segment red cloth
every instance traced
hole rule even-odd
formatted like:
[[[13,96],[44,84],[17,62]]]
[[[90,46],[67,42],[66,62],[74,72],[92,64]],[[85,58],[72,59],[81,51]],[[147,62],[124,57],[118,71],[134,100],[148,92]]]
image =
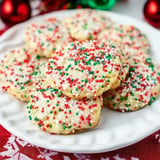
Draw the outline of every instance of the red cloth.
[[[137,143],[127,147],[120,149],[114,151],[96,154],[91,154],[71,153],[65,153],[53,151],[38,147],[30,144],[26,142],[11,134],[0,125],[0,160],[12,159],[13,160],[28,160],[32,159],[37,160],[53,160],[51,159],[58,160],[109,160],[160,160],[160,130],[141,141]]]

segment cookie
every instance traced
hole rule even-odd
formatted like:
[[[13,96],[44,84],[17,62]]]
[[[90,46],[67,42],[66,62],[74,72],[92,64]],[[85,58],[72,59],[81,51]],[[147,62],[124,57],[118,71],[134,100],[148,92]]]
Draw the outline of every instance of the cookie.
[[[42,80],[36,84],[36,88],[31,91],[30,96],[30,100],[28,104],[27,103],[27,108],[29,115],[29,119],[33,121],[34,125],[35,124],[45,131],[56,134],[73,134],[77,132],[96,127],[98,124],[100,117],[101,110],[102,106],[102,96],[96,97],[92,99],[90,99],[74,100],[68,97],[64,96],[60,90],[54,88],[47,83],[43,80]]]
[[[67,28],[71,36],[72,37],[77,40],[87,40],[96,39],[99,32],[103,30],[108,26],[112,25],[113,23],[110,18],[104,15],[100,12],[95,10],[87,9],[83,9],[74,15],[69,17],[65,18],[63,22],[64,24]]]
[[[98,40],[102,41],[111,40],[116,42],[119,43],[120,48],[124,51],[125,55],[125,56],[129,61],[129,62],[132,66],[133,64],[138,62],[142,60],[140,59],[144,59],[149,57],[150,50],[150,46],[149,42],[147,38],[140,30],[135,27],[131,25],[115,25],[111,27],[109,27],[105,30],[102,31],[98,36]]]
[[[112,109],[117,110],[123,112],[139,110],[139,109],[145,107],[143,106],[149,105],[155,100],[160,90],[160,67],[159,67],[151,62],[151,59],[146,59],[146,63],[144,64],[138,64],[130,68],[128,76],[125,80],[125,81],[121,83],[121,86],[113,90],[108,91],[103,94],[104,105]]]
[[[29,92],[33,87],[34,82],[39,78],[42,77],[41,70],[44,70],[42,69],[41,68],[42,64],[41,63],[45,61],[43,59],[41,62],[41,58],[38,56],[34,55],[34,56],[29,53],[29,51],[22,47],[23,48],[19,48],[13,49],[7,54],[4,57],[1,61],[0,68],[0,79],[2,83],[2,88],[6,91],[13,95],[19,99],[23,101],[28,101],[29,99]]]
[[[61,46],[67,43],[71,40],[66,28],[64,27],[60,21],[55,18],[50,18],[48,19],[43,19],[45,20],[41,23],[33,23],[28,26],[25,31],[25,40],[27,45],[29,49],[32,49],[33,53],[38,55],[46,57],[50,57],[54,54],[55,50],[59,49]]]
[[[120,50],[115,48],[115,46],[109,45],[106,43],[101,43],[97,41],[77,41],[69,44],[61,50],[55,54],[52,58],[50,58],[46,68],[46,72],[45,73],[48,81],[55,87],[63,92],[63,94],[74,99],[81,99],[85,97],[89,98],[101,95],[103,92],[115,87],[117,79],[120,73],[122,67],[121,56]]]

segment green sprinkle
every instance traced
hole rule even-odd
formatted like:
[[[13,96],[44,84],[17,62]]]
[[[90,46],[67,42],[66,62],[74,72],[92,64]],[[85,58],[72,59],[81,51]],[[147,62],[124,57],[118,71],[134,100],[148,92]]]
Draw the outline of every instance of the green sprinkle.
[[[150,105],[157,99],[155,97],[151,97],[151,99],[150,99],[148,104]]]
[[[23,90],[25,88],[23,86],[19,89]]]
[[[105,57],[109,62],[112,58],[112,57],[110,54],[106,56]]]
[[[81,51],[85,49],[85,47],[81,47],[80,50]]]
[[[102,44],[101,47],[104,47],[104,44]]]
[[[130,36],[130,40],[134,40],[134,37],[132,36]]]
[[[40,92],[44,92],[46,90],[44,89],[40,89]]]
[[[92,34],[91,36],[90,34],[88,38],[90,39],[89,40],[93,38]]]
[[[113,45],[111,45],[112,48],[117,48]]]
[[[89,75],[90,74],[94,75],[94,71],[89,71]]]
[[[150,64],[151,62],[151,58],[147,58],[145,61],[146,63]]]
[[[135,98],[136,102],[138,99],[139,98]]]
[[[49,28],[48,31],[53,31],[53,28]]]
[[[131,85],[133,88],[137,88],[132,82]]]
[[[76,62],[75,60],[74,65],[77,65],[77,61]]]
[[[136,76],[139,77],[137,78],[141,79],[142,75],[140,74]]]
[[[35,70],[34,75],[37,75],[39,73],[36,71]]]
[[[42,58],[38,55],[37,54],[36,59],[40,60]]]
[[[151,63],[148,67],[152,69],[153,72],[154,70],[154,65],[152,64]]]
[[[85,83],[88,83],[88,79],[85,79]]]
[[[147,54],[150,54],[150,49],[147,49]]]
[[[131,90],[130,93],[133,97],[134,95],[134,94]]]
[[[87,29],[87,25],[89,24],[85,23],[83,27],[83,29]]]
[[[111,97],[107,97],[107,100],[111,100],[112,98]]]
[[[121,102],[122,101],[126,99],[123,97],[120,98]]]
[[[72,46],[74,46],[74,43],[69,44]]]
[[[39,119],[37,118],[34,119],[35,121],[39,121]]]

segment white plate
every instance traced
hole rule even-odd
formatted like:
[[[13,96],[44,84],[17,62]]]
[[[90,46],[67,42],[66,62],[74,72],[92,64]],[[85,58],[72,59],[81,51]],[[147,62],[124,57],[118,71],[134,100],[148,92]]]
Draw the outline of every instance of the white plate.
[[[25,103],[22,103],[15,99],[15,98],[0,90],[0,123],[8,130],[12,133],[24,140],[28,141],[32,144],[57,151],[68,152],[95,153],[114,150],[134,143],[142,139],[160,128],[160,99],[158,99],[150,106],[135,112],[127,113],[121,113],[113,111],[103,108],[100,123],[98,127],[92,130],[82,133],[74,135],[62,136],[64,135],[51,135],[47,133],[42,131],[37,127],[36,127],[29,121],[25,106]],[[54,16],[61,19],[74,13],[78,10],[71,10],[69,11],[65,11],[55,12],[42,16],[32,19],[24,23],[18,25],[12,28],[5,33],[0,37],[0,49],[1,57],[10,49],[14,47],[19,46],[24,44],[24,29],[26,25],[32,21],[42,21],[44,18]],[[132,24],[136,26],[144,32],[148,37],[150,41],[153,54],[151,55],[155,61],[160,62],[160,54],[159,50],[160,44],[160,33],[148,25],[139,21],[132,19],[128,17],[108,12],[103,12],[111,18],[116,22],[124,24]]]

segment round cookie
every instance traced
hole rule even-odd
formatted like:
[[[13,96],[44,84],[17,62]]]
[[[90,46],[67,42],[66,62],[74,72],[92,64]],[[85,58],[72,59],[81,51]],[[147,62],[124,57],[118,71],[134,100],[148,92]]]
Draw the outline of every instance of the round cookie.
[[[67,44],[71,39],[66,28],[64,27],[60,21],[55,18],[50,18],[48,19],[44,19],[44,22],[42,23],[33,23],[28,26],[25,31],[25,40],[28,47],[28,48],[33,50],[33,53],[42,56],[47,57],[51,57],[55,52],[55,50],[59,49],[62,45]]]
[[[112,25],[113,23],[110,18],[104,15],[100,12],[95,10],[87,9],[83,9],[75,14],[75,15],[65,18],[63,22],[64,24],[67,28],[71,36],[72,37],[77,40],[87,40],[96,39],[99,32],[103,30],[108,26]]]
[[[104,105],[112,109],[117,110],[122,112],[133,111],[140,109],[149,104],[150,105],[156,98],[160,89],[160,67],[157,66],[151,62],[151,59],[146,59],[146,63],[144,64],[138,64],[134,66],[131,67],[127,78],[121,84],[121,86],[113,90],[108,91],[103,94]]]
[[[109,27],[101,32],[98,36],[98,40],[102,41],[111,40],[116,42],[119,43],[119,47],[124,51],[125,55],[125,57],[130,61],[128,62],[132,65],[133,65],[135,61],[136,63],[140,61],[139,60],[146,58],[147,58],[150,52],[150,47],[149,42],[147,38],[140,30],[133,26],[129,25],[116,25]],[[132,59],[133,57],[134,59],[134,60]]]
[[[115,88],[116,82],[119,75],[122,67],[121,56],[120,50],[115,48],[115,46],[109,45],[106,43],[100,43],[97,41],[87,41],[79,42],[81,41],[76,41],[69,44],[64,48],[58,52],[51,58],[50,58],[46,68],[46,77],[50,84],[62,91],[64,95],[76,99],[80,99],[85,97],[89,98],[101,95],[104,92],[110,89]]]
[[[30,100],[27,106],[28,111],[29,115],[29,119],[33,121],[34,125],[35,124],[45,131],[56,134],[73,134],[79,131],[83,131],[85,129],[93,128],[97,126],[100,118],[100,116],[102,105],[102,96],[96,97],[92,99],[90,99],[74,100],[70,98],[63,95],[61,91],[52,87],[44,81],[42,80],[43,81],[37,83],[35,88],[30,94]]]
[[[22,47],[23,48],[19,48],[13,49],[7,54],[4,57],[1,61],[0,68],[0,77],[2,84],[2,88],[6,91],[13,95],[19,99],[23,101],[28,101],[29,99],[29,92],[32,88],[35,81],[41,77],[41,67],[43,65],[39,65],[45,60],[41,60],[41,59],[39,56],[33,55],[30,54],[29,51]]]

